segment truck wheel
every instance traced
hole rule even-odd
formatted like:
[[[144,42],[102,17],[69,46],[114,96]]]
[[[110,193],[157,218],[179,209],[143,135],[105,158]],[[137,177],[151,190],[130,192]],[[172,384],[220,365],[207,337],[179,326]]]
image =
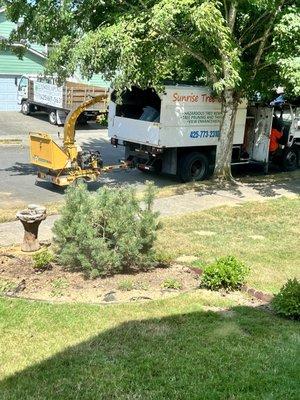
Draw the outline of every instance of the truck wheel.
[[[194,152],[182,156],[179,162],[178,175],[180,179],[184,182],[197,181],[203,180],[207,177],[209,169],[209,163],[208,158],[203,154],[198,152]]]
[[[57,125],[57,115],[56,110],[53,110],[49,112],[49,120],[50,124],[55,125]]]
[[[283,154],[282,159],[282,169],[285,171],[293,171],[297,169],[298,165],[298,152],[296,148],[294,147],[290,147],[292,148],[286,148]]]
[[[23,115],[29,115],[31,110],[30,104],[26,101],[23,101],[21,105],[21,111]]]

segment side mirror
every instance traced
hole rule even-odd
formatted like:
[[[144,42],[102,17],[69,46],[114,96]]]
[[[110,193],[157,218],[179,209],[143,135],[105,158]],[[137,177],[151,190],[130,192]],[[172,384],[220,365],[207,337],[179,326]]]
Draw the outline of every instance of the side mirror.
[[[15,86],[18,86],[18,79],[19,78],[15,77]]]

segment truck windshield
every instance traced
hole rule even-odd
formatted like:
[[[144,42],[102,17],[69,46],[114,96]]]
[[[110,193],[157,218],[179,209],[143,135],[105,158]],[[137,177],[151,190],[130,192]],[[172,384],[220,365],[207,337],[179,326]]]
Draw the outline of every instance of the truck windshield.
[[[26,88],[28,85],[28,78],[22,77],[19,83],[18,89],[21,90],[22,88]]]

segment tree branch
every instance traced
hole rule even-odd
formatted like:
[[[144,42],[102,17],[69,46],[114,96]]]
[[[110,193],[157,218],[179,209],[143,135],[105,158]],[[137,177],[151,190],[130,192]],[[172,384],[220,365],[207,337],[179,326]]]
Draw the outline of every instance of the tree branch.
[[[158,27],[154,27],[152,26],[155,31],[159,34],[163,35],[167,35],[170,40],[182,49],[188,53],[199,61],[204,65],[208,72],[213,83],[216,83],[218,80],[216,75],[214,72],[213,67],[205,58],[203,54],[198,51],[196,52],[189,47],[186,43],[178,38],[167,32],[162,30]],[[144,3],[143,0],[139,0],[139,2],[145,11],[148,11],[148,9]],[[133,8],[131,4],[129,4],[127,0],[123,1],[131,8]]]
[[[258,19],[256,19],[254,23],[249,26],[244,32],[239,39],[239,43],[241,44],[243,40],[247,33],[248,33],[255,28],[262,19],[266,17],[269,13],[269,11],[267,11],[261,15]]]
[[[272,17],[271,17],[266,30],[265,31],[261,39],[259,48],[254,60],[254,76],[256,75],[256,71],[260,61],[265,48],[266,43],[270,33],[273,26],[273,24],[277,16],[285,2],[285,0],[281,0],[280,4],[276,10],[274,10]]]
[[[249,43],[242,48],[242,51],[244,51],[249,48],[258,43],[264,39],[264,35],[263,37],[261,37]],[[269,35],[268,36],[269,38]]]
[[[237,6],[236,1],[232,1],[230,7],[228,17],[228,24],[231,31],[232,33],[234,28],[236,18],[237,10]]]
[[[224,7],[225,13],[225,17],[228,22],[228,9],[226,0],[223,0]]]
[[[194,51],[182,41],[174,36],[168,33],[164,32],[173,42],[174,43],[178,45],[179,47],[187,52],[202,63],[206,68],[210,75],[212,81],[215,83],[218,81],[217,77],[214,72],[213,69],[212,65],[208,63],[208,62],[202,54],[197,51],[197,52]]]

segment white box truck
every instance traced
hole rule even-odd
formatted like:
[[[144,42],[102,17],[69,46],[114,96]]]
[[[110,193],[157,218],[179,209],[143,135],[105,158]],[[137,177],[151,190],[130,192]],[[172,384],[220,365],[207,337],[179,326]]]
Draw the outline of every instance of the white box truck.
[[[34,76],[22,76],[19,82],[17,95],[18,97],[18,103],[21,107],[21,111],[24,115],[28,115],[38,111],[44,111],[48,113],[50,123],[54,125],[63,125],[67,115],[71,109],[79,105],[92,96],[98,96],[107,92],[106,88],[99,87],[71,81],[67,81],[63,86],[59,86],[55,83],[55,79],[51,77],[49,78]],[[80,117],[80,122],[85,122],[89,120],[95,119],[100,112],[106,112],[107,108],[107,101],[103,100],[103,102],[97,104],[84,112]]]
[[[112,91],[109,107],[108,130],[112,145],[125,145],[125,159],[131,160],[142,170],[152,170],[178,176],[182,181],[201,180],[206,178],[214,166],[216,150],[220,134],[221,103],[212,97],[210,89],[206,87],[186,85],[166,85],[163,93],[158,94],[151,88],[144,90],[135,87],[122,93],[121,100],[116,101],[116,95]],[[292,170],[298,167],[300,143],[300,108],[289,104],[277,110],[272,107],[260,106],[248,106],[246,101],[242,101],[238,108],[235,125],[232,158],[232,164],[255,162],[264,165],[266,169],[270,160],[269,144],[273,118],[280,120],[282,124],[284,134],[281,140],[280,149],[272,158],[273,162],[279,163],[287,170]]]

